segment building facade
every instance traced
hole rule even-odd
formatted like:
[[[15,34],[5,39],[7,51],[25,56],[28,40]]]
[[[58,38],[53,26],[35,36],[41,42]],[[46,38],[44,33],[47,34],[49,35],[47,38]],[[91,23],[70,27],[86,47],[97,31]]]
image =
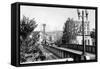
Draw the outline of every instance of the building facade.
[[[83,38],[82,29],[82,21],[74,21],[75,25],[75,30],[77,34],[76,37],[77,38],[70,41],[72,45],[73,44],[78,44],[82,45]],[[93,45],[93,40],[90,35],[90,25],[89,27],[90,22],[89,21],[85,21],[84,24],[84,41],[85,45]],[[77,27],[76,28],[76,26],[77,26]]]

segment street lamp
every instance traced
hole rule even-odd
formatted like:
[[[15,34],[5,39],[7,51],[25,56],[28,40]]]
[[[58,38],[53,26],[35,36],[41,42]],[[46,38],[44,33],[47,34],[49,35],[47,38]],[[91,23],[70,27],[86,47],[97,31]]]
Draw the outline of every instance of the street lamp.
[[[84,10],[82,10],[82,15],[79,10],[80,9],[77,9],[78,19],[82,18],[82,34],[83,42],[82,40],[83,47],[82,60],[83,60],[87,59],[84,57],[86,56],[85,51],[85,40],[84,27],[84,20],[85,16],[87,21],[88,17],[88,13],[86,9]]]

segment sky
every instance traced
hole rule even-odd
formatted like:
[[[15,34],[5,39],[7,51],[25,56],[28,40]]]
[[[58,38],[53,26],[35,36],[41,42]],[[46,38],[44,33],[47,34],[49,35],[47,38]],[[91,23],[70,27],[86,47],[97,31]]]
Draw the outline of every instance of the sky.
[[[62,8],[48,7],[34,6],[21,6],[20,13],[21,13],[20,16],[21,20],[23,16],[23,15],[27,17],[29,17],[29,19],[31,19],[35,18],[35,20],[38,25],[36,29],[34,30],[38,31],[42,31],[43,25],[44,24],[46,24],[46,31],[63,31],[64,24],[66,21],[68,17],[73,18],[73,19],[78,21],[77,9],[73,8]],[[88,18],[88,19],[90,22],[90,29],[91,31],[94,27],[95,29],[95,10],[93,10],[87,9],[88,13],[89,13]],[[82,9],[79,10],[82,11]]]

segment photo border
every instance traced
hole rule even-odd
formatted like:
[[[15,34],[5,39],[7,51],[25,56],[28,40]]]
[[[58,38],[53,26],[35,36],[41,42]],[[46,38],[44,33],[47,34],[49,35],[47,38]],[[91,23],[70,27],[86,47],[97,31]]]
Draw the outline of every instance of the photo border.
[[[17,13],[16,11],[17,16],[18,17],[16,17],[18,21],[16,21],[16,25],[17,29],[16,33],[17,35],[16,44],[17,42],[17,48],[16,46],[17,50],[16,56],[17,58],[16,57],[17,62],[17,66],[30,66],[43,65],[49,65],[60,64],[64,64],[77,63],[82,63],[93,62],[97,62],[98,60],[97,56],[98,58],[98,52],[97,54],[98,50],[98,47],[97,42],[98,44],[97,37],[98,39],[97,35],[98,37],[97,33],[98,29],[97,31],[97,22],[98,18],[97,17],[98,13],[97,15],[98,11],[97,13],[98,9],[97,7],[87,6],[81,6],[67,5],[62,5],[54,4],[50,4],[36,3],[32,3],[20,2],[16,2],[17,10],[16,9]],[[96,46],[96,54],[95,52],[96,56],[96,60],[92,60],[82,61],[77,62],[79,61],[71,61],[65,62],[67,61],[57,62],[48,62],[50,61],[43,63],[32,63],[24,64],[20,64],[20,40],[19,35],[20,37],[20,31],[19,33],[20,29],[20,6],[35,6],[46,7],[50,7],[54,8],[52,7],[59,8],[72,8],[85,9],[91,9],[95,10],[95,26],[96,38],[95,36],[96,40],[96,44],[95,42]]]

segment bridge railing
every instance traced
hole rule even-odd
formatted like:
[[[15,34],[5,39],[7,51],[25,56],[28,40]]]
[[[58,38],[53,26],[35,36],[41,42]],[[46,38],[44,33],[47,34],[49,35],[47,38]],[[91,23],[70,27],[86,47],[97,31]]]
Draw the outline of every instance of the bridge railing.
[[[81,51],[83,50],[83,45],[73,44],[68,44],[64,45],[61,45],[61,47],[68,48]],[[96,46],[86,45],[85,46],[85,51],[91,53],[95,54],[96,52]]]
[[[74,61],[80,61],[81,59],[81,54],[74,53],[66,50],[65,51],[63,47],[63,49],[59,47],[49,46],[44,46],[44,48],[45,48],[51,52],[55,55],[59,57],[60,58],[73,58]]]

